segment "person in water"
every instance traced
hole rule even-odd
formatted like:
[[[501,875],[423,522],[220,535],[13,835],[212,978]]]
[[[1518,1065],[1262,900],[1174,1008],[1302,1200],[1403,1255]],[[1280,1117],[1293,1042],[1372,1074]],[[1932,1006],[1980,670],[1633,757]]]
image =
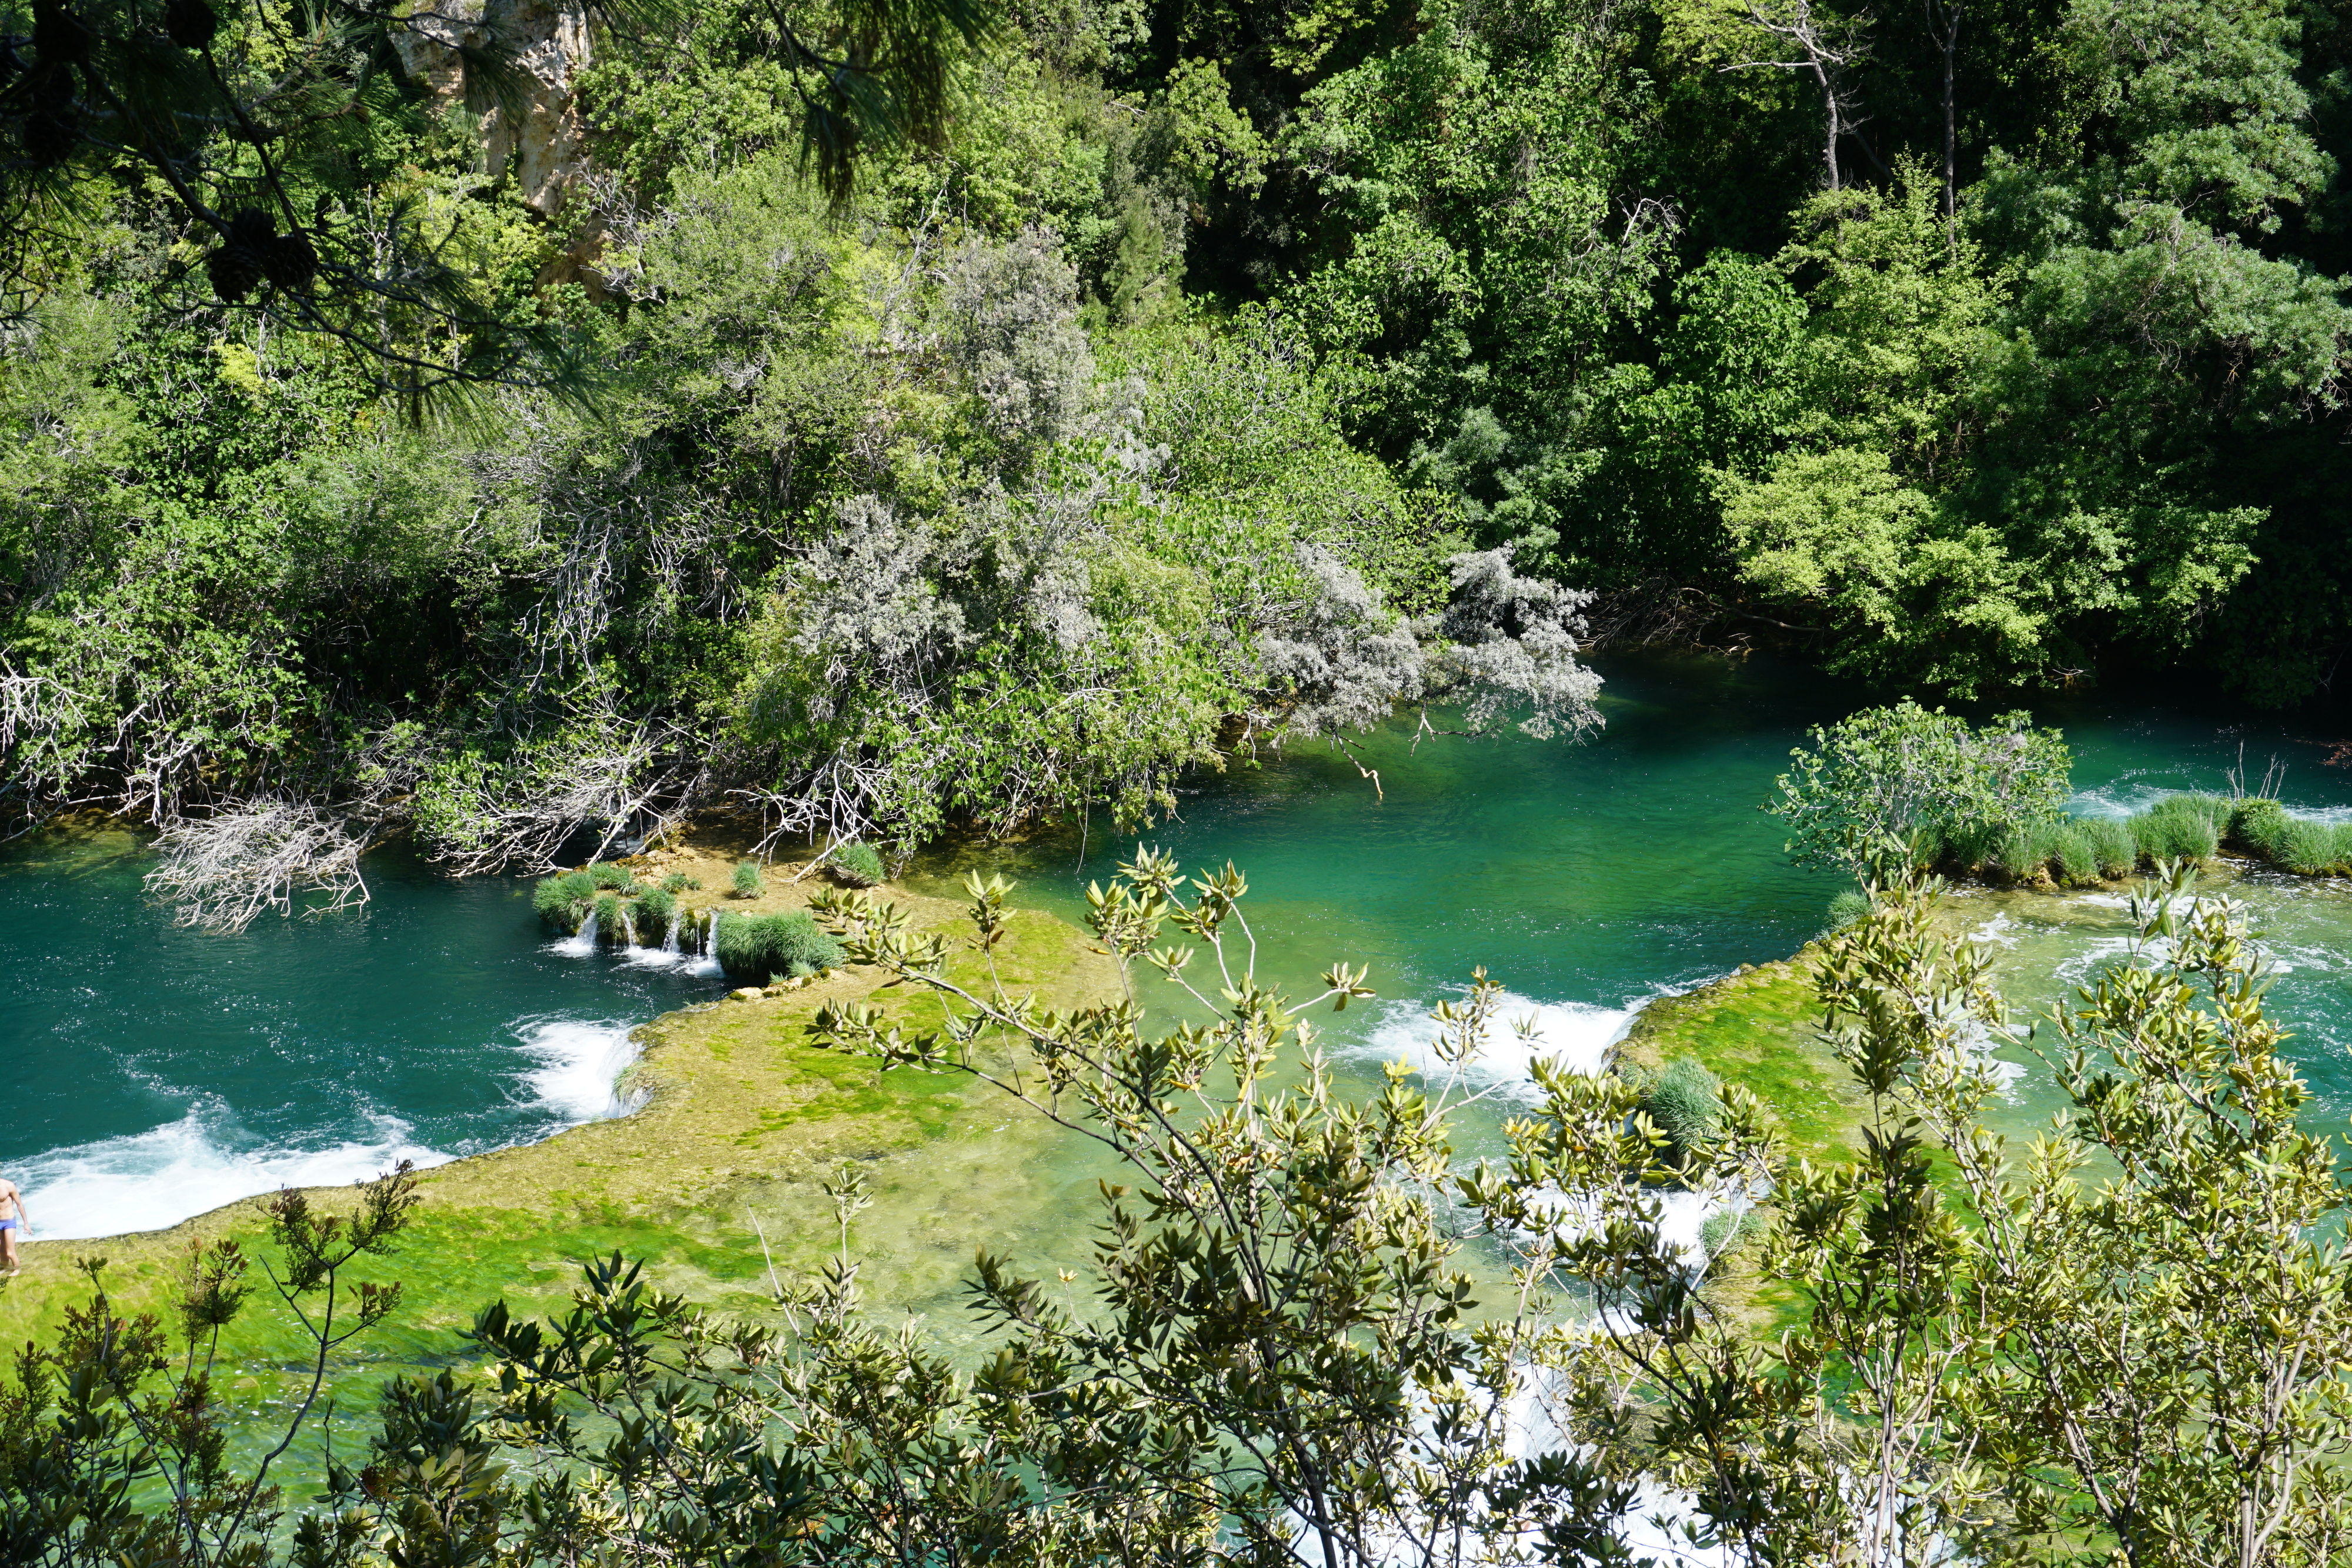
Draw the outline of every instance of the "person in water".
[[[11,1181],[0,1177],[0,1270],[13,1276],[19,1271],[18,1239],[20,1230],[26,1229],[27,1221],[21,1190]]]

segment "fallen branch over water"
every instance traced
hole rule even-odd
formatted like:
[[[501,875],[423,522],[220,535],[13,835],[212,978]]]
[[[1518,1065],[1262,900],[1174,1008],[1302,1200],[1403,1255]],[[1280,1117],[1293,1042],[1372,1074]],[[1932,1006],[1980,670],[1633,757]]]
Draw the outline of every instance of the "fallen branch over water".
[[[365,904],[371,896],[357,864],[371,839],[344,820],[316,806],[275,799],[241,803],[203,818],[184,818],[166,827],[154,843],[162,862],[143,879],[146,892],[174,905],[174,924],[224,933],[238,933],[267,909],[290,915],[297,897],[319,893],[324,901],[309,904],[305,912],[317,915]]]

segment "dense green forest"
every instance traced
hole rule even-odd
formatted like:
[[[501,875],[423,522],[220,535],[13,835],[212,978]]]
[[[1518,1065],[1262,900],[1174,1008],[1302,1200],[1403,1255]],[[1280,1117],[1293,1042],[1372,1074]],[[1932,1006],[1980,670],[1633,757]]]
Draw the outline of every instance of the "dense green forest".
[[[364,844],[404,831],[454,870],[543,864],[583,828],[614,841],[722,799],[758,806],[777,832],[917,842],[946,825],[1162,810],[1181,771],[1423,712],[1434,728],[1575,733],[1593,723],[1592,643],[1762,643],[1920,695],[1996,696],[2178,667],[2264,706],[2326,693],[2347,637],[2343,255],[2347,13],[2264,0],[1964,0],[1833,11],[1811,0],[1097,2],[560,11],[521,0],[453,14],[380,4],[42,3],[1,23],[7,308],[0,409],[0,797],[20,821],[92,803],[156,821],[194,908],[338,884]]]

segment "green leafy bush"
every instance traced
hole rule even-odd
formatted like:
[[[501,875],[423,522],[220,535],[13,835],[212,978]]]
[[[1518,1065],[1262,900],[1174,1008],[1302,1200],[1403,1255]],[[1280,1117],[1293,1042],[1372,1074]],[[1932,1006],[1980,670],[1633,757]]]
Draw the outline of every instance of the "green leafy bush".
[[[666,942],[668,931],[677,914],[677,905],[671,893],[664,887],[656,887],[645,893],[635,906],[634,924],[637,940],[641,946],[658,947]]]
[[[837,880],[851,887],[873,887],[886,880],[887,872],[879,853],[872,845],[856,841],[835,847],[832,853],[833,873]]]
[[[839,944],[817,927],[813,917],[804,909],[767,915],[721,915],[719,919],[716,946],[719,960],[729,977],[751,984],[761,983],[777,975],[803,976],[839,965],[845,956]]]
[[[2067,792],[2070,759],[2059,731],[2034,727],[2024,712],[2003,715],[1979,727],[1939,709],[1930,712],[1907,700],[1893,707],[1865,710],[1811,735],[1812,746],[1791,752],[1794,767],[1776,781],[1780,798],[1767,806],[1789,826],[1788,852],[1801,863],[1832,865],[1862,872],[1904,843],[1914,864],[1930,864],[1957,852],[1970,865],[1988,858],[1984,851],[2018,828],[2052,821]]]
[[[1643,1090],[1641,1107],[1670,1141],[1672,1155],[1677,1163],[1694,1148],[1716,1134],[1721,1116],[1720,1082],[1711,1071],[1696,1059],[1685,1057],[1671,1061]]]
[[[532,896],[533,910],[547,925],[569,932],[577,930],[598,891],[593,879],[584,873],[576,872],[542,878],[535,886]]]
[[[585,868],[584,873],[592,879],[596,887],[618,891],[629,888],[635,880],[628,868],[613,862],[599,862]]]
[[[2141,854],[2150,860],[2174,860],[2200,862],[2210,858],[2218,850],[2222,831],[2229,825],[2233,810],[2229,801],[2214,796],[2184,794],[2167,797],[2131,820],[2130,825]]]
[[[747,898],[757,897],[765,890],[760,868],[757,862],[747,860],[739,863],[732,873],[732,888],[736,896]]]

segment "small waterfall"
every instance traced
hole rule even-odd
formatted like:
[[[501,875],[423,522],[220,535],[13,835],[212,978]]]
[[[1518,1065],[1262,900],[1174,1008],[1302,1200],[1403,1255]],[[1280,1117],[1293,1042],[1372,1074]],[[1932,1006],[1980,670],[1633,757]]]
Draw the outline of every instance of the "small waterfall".
[[[674,908],[662,946],[662,951],[672,956],[681,956],[679,935],[682,917],[681,912]]]
[[[596,915],[592,907],[573,935],[551,944],[551,950],[567,956],[587,956],[595,952],[598,934]]]
[[[724,973],[715,953],[715,938],[716,913],[709,910],[695,912],[692,936],[694,952],[698,955],[687,967],[688,973],[703,977],[716,977]]]

